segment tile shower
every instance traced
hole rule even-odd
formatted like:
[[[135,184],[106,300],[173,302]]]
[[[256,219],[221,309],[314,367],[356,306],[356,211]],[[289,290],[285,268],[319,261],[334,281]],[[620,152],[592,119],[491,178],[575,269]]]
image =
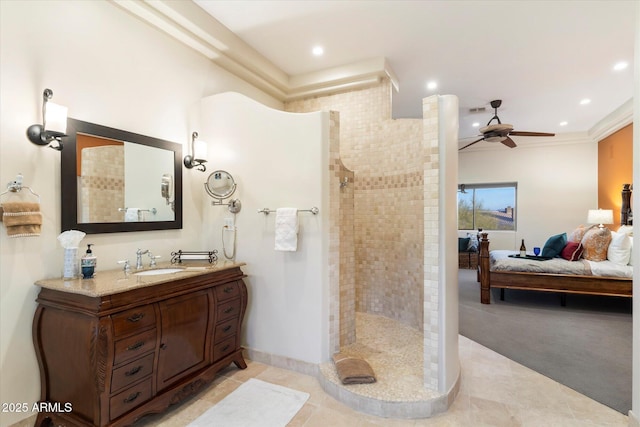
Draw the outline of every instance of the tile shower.
[[[333,313],[333,319],[340,319],[339,328],[331,321],[331,346],[336,351],[342,346],[352,344],[355,339],[355,311],[386,316],[418,330],[423,329],[423,291],[424,287],[423,264],[424,239],[423,220],[423,179],[424,159],[422,153],[422,119],[391,120],[391,83],[386,79],[376,86],[334,95],[294,101],[285,106],[286,111],[299,113],[331,109],[330,164],[332,183],[330,188],[331,218],[339,218],[336,224],[331,223],[331,270],[333,275],[331,294],[339,296],[341,313]]]
[[[290,102],[284,106],[290,112],[330,111],[330,247],[329,251],[331,308],[329,345],[332,352],[342,351],[372,360],[382,379],[376,390],[358,397],[334,381],[332,366],[320,365],[325,390],[343,402],[372,414],[413,418],[429,417],[449,408],[459,389],[459,378],[454,367],[445,368],[446,362],[457,364],[457,345],[444,344],[441,327],[442,302],[447,300],[449,267],[439,261],[445,257],[439,245],[440,233],[449,228],[440,216],[443,185],[441,171],[449,148],[441,152],[440,137],[439,96],[423,100],[424,119],[391,119],[391,82],[384,78],[378,85],[345,93]],[[417,332],[408,349],[393,341],[407,335],[406,327]],[[372,327],[378,330],[375,340],[367,343],[365,336]],[[374,326],[390,318],[397,326],[381,328]],[[398,350],[412,352],[412,359],[398,358]],[[458,126],[450,116],[445,124]]]

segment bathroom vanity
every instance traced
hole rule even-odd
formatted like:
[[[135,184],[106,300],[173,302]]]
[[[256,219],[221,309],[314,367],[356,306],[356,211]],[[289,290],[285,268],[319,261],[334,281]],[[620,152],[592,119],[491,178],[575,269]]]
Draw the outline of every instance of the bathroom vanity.
[[[35,283],[41,287],[33,323],[33,338],[40,370],[41,384],[41,406],[36,425],[89,426],[128,426],[146,414],[160,412],[198,392],[215,378],[216,373],[233,362],[240,369],[246,368],[240,344],[242,322],[247,303],[247,291],[243,280],[242,264],[219,261],[217,265],[205,267],[187,267],[180,271],[167,274],[138,275],[121,271],[99,271],[95,278],[66,280],[60,279],[42,280]]]

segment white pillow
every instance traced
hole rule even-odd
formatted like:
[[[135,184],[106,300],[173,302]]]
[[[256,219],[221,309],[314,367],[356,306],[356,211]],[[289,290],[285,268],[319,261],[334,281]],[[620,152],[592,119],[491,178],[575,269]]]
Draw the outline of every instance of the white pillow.
[[[631,239],[627,234],[623,233],[615,232],[611,232],[611,236],[612,238],[607,251],[607,259],[615,263],[623,265],[627,265],[629,263],[631,252]]]
[[[631,236],[633,235],[633,226],[627,225],[621,225],[617,231],[619,233],[623,233],[628,235]]]
[[[630,239],[630,254],[629,261],[628,265],[633,265],[632,263],[633,257],[632,252],[633,254],[633,239]]]

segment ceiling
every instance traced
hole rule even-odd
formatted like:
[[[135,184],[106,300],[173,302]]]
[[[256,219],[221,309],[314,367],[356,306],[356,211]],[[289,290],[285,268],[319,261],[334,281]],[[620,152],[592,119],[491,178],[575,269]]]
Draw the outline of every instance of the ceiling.
[[[421,118],[422,99],[435,93],[457,95],[460,108],[460,137],[472,137],[479,132],[471,123],[486,124],[493,115],[489,102],[494,99],[504,100],[498,114],[503,123],[511,123],[515,130],[561,133],[586,132],[632,98],[633,90],[633,59],[637,1],[435,1],[347,1],[291,1],[193,0],[198,5],[288,76],[304,75],[377,57],[384,57],[397,78],[398,92],[393,94],[393,114],[395,118]],[[312,56],[311,49],[322,44],[325,54],[320,57]],[[630,64],[626,69],[617,72],[612,69],[621,60]],[[427,90],[426,83],[433,80],[439,84],[436,90]],[[469,113],[470,108],[487,107],[484,113]],[[592,101],[586,105],[579,105],[585,97]]]
[[[636,1],[434,1],[371,0],[367,1],[293,1],[193,0],[202,8],[287,75],[296,76],[383,56],[397,78],[398,90],[393,97],[393,118],[414,118],[422,116],[422,99],[435,93],[457,95],[460,107],[460,138],[478,135],[474,122],[484,126],[494,114],[488,103],[495,98],[504,100],[498,114],[503,123],[511,123],[515,130],[560,133],[586,132],[630,99],[633,93],[633,46],[635,35]],[[311,49],[322,44],[325,54],[320,57],[312,56]],[[621,60],[630,64],[626,69],[617,72],[612,69]],[[426,88],[427,81],[436,81],[439,85],[434,91]],[[486,112],[470,113],[470,108],[486,107]],[[586,105],[579,105],[585,97],[592,101]]]

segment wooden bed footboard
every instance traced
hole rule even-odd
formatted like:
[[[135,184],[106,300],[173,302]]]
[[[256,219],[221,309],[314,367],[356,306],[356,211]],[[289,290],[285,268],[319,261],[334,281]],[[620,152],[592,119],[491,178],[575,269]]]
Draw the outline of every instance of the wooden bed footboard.
[[[497,271],[492,272],[490,268],[489,247],[488,233],[481,233],[478,273],[478,278],[481,288],[481,303],[490,305],[490,288],[531,290],[550,292],[612,296],[632,297],[632,279],[626,278],[593,276],[519,272]]]

